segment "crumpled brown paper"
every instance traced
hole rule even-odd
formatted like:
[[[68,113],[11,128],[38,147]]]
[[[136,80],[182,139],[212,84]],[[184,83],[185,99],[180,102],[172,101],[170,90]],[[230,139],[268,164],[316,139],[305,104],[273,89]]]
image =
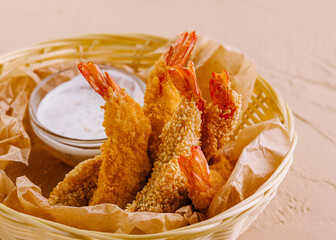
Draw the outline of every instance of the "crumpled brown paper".
[[[290,138],[287,131],[277,118],[254,125],[248,127],[242,130],[239,134],[236,142],[228,145],[221,149],[221,153],[232,162],[238,160],[228,180],[221,189],[218,190],[213,199],[208,210],[207,216],[211,217],[221,213],[252,195],[271,175],[278,167],[289,149],[290,145]]]
[[[53,73],[70,66],[75,66],[75,62],[69,62],[33,71],[28,68],[18,68],[4,76],[0,76],[0,115],[3,123],[0,127],[0,165],[4,162],[3,167],[13,161],[27,163],[30,150],[29,166],[17,164],[9,164],[5,170],[6,174],[0,170],[0,202],[18,211],[83,229],[123,233],[154,233],[176,228],[195,223],[204,219],[204,215],[194,212],[190,206],[186,206],[180,209],[175,213],[126,213],[114,204],[105,204],[80,208],[74,207],[50,206],[46,198],[57,182],[62,180],[70,168],[51,155],[47,146],[32,132],[27,115],[27,105],[30,93],[37,83],[43,78]],[[273,123],[263,123],[262,127],[256,125],[243,131],[245,137],[239,137],[237,144],[230,144],[230,148],[222,152],[233,161],[238,161],[229,180],[217,194],[210,206],[208,216],[213,216],[251,195],[274,171],[286,152],[285,148],[289,145],[288,135],[280,124],[272,122]],[[253,88],[256,77],[255,65],[241,53],[229,51],[219,44],[205,37],[200,37],[195,47],[192,59],[195,63],[198,81],[205,98],[209,100],[208,82],[213,71],[220,72],[225,69],[230,73],[233,88],[239,93],[243,95],[243,109],[247,107]],[[251,186],[244,179],[254,179],[255,174],[259,179],[260,173],[264,177]],[[227,201],[230,197],[230,189],[235,189],[237,198],[234,202]],[[149,71],[137,72],[145,80]],[[268,146],[267,151],[260,151],[259,146]],[[281,151],[277,151],[274,147],[281,144]],[[7,178],[16,179],[16,186]],[[165,51],[166,46],[156,51]],[[272,126],[272,133],[267,126]],[[265,163],[267,167],[258,165]],[[261,131],[266,129],[265,135]],[[279,138],[285,141],[278,142]],[[234,183],[238,183],[238,187]]]
[[[3,170],[0,170],[0,203],[4,201],[10,193],[14,189],[15,185],[13,183],[7,176]]]
[[[82,207],[73,207],[53,206],[49,205],[48,200],[42,196],[41,189],[32,183],[27,177],[23,176],[16,179],[16,186],[3,202],[3,204],[16,210],[22,212],[46,219],[82,229],[108,232],[129,233],[133,234],[138,233],[155,233],[177,228],[188,224],[188,219],[192,220],[196,215],[196,213],[192,213],[191,209],[187,207],[180,209],[180,214],[169,214],[147,213],[144,214],[139,212],[131,213],[124,211],[114,204],[102,204],[94,206]]]
[[[25,118],[30,94],[38,81],[38,76],[30,70],[26,68],[18,68],[9,73],[0,77],[0,169],[4,169],[11,161],[21,162],[27,164],[30,151],[31,148],[30,139],[26,131],[22,120]]]

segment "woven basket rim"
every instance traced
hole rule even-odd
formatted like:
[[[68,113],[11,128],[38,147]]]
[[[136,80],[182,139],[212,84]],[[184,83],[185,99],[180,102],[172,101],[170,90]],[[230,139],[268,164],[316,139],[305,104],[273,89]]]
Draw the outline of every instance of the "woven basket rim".
[[[110,37],[114,37],[119,38],[117,37],[126,38],[133,38],[145,40],[149,40],[160,42],[165,42],[169,41],[169,39],[165,37],[153,35],[153,34],[134,33],[124,34],[115,34],[99,33],[97,34],[86,34],[74,37],[64,38],[60,38],[42,42],[34,44],[30,46],[7,52],[4,53],[0,55],[0,65],[6,62],[7,58],[11,57],[15,58],[15,55],[22,54],[28,51],[42,49],[40,48],[47,47],[63,46],[67,43],[75,43],[78,41],[89,40],[93,40],[98,37],[101,39],[106,38],[107,41]]]
[[[149,234],[121,234],[95,231],[80,229],[34,216],[16,211],[0,203],[0,209],[16,215],[23,219],[30,221],[38,225],[58,230],[62,232],[67,231],[76,234],[81,234],[102,239],[108,239],[111,237],[119,238],[138,239],[144,238],[146,239],[162,237],[170,237],[180,235],[182,231],[184,234],[199,232],[219,225],[223,219],[232,218],[233,221],[236,215],[242,213],[247,210],[261,199],[267,195],[274,194],[277,188],[272,183],[277,181],[281,182],[285,176],[280,175],[281,172],[288,170],[292,163],[293,159],[293,154],[297,141],[297,137],[294,128],[294,119],[292,111],[282,99],[275,89],[264,79],[259,74],[257,77],[257,82],[265,85],[272,95],[278,107],[288,124],[287,129],[289,133],[291,141],[290,148],[283,160],[276,170],[266,182],[260,186],[256,192],[241,202],[221,213],[209,219],[190,225],[175,229],[157,233]],[[99,36],[102,37],[121,37],[150,38],[159,41],[168,41],[168,38],[147,34],[139,34],[135,33],[133,34],[88,34],[73,38],[66,38],[47,41],[28,47],[6,53],[0,56],[0,68],[6,59],[13,55],[23,54],[27,51],[34,49],[39,49],[44,46],[50,46],[50,44],[61,45],[70,42],[80,41],[86,38],[92,40],[92,38]]]

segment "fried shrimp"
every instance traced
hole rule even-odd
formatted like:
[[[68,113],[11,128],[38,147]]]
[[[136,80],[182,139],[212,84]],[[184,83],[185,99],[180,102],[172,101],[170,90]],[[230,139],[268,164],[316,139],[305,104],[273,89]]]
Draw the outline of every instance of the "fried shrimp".
[[[101,165],[98,176],[97,187],[90,201],[89,205],[94,205],[102,203],[111,203],[116,204],[121,208],[123,208],[134,199],[137,192],[145,185],[147,177],[150,172],[151,168],[150,160],[147,154],[148,140],[151,129],[149,119],[144,115],[142,107],[137,103],[122,89],[117,84],[107,73],[103,74],[97,66],[90,62],[86,64],[80,63],[78,67],[82,74],[90,84],[94,90],[102,96],[106,102],[103,108],[105,112],[103,125],[108,139],[101,145]]]
[[[191,154],[187,156],[182,154],[178,159],[178,161],[181,171],[187,180],[188,192],[188,196],[192,201],[194,207],[199,210],[206,210],[210,204],[214,196],[217,191],[227,180],[231,172],[231,166],[228,160],[223,157],[219,159],[209,167],[207,160],[204,155],[201,149],[196,146],[192,146],[190,150]]]
[[[205,107],[204,116],[202,127],[202,136],[201,140],[202,144],[202,149],[207,159],[210,160],[216,153],[217,155],[219,149],[229,141],[234,130],[237,126],[241,115],[241,107],[242,105],[241,96],[231,89],[231,83],[229,78],[229,74],[225,70],[221,74],[213,73],[213,77],[209,83],[212,102]]]
[[[62,182],[58,183],[51,193],[48,200],[51,205],[59,205],[79,207],[88,205],[90,200],[92,197],[94,192],[97,187],[98,175],[99,169],[101,165],[101,160],[100,156],[96,156],[95,158],[84,161],[80,163],[72,170],[67,174]]]
[[[192,33],[185,32],[173,46],[171,46],[167,53],[163,54],[159,60],[154,65],[154,67],[147,82],[144,100],[144,114],[150,119],[152,130],[149,140],[149,151],[152,161],[155,161],[160,141],[159,137],[165,124],[170,120],[180,101],[180,95],[169,78],[168,69],[173,66],[183,66],[187,60],[193,49],[197,38],[195,32],[190,32]]]
[[[174,113],[171,119],[164,127],[160,136],[161,142],[159,146],[157,156],[151,176],[147,184],[137,195],[132,204],[128,205],[126,209],[130,211],[170,212],[174,212],[179,208],[186,204],[187,200],[187,189],[185,177],[183,177],[179,167],[177,159],[181,154],[186,155],[190,155],[190,147],[193,145],[199,145],[202,117],[201,117],[204,104],[202,96],[197,84],[194,66],[192,62],[189,61],[188,68],[176,67],[169,69],[169,74],[174,84],[181,93],[182,97],[181,101]]]

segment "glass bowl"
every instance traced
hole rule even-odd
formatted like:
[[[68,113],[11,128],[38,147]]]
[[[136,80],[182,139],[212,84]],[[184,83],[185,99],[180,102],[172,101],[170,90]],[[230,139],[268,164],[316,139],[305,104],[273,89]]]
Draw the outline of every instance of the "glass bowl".
[[[82,161],[100,154],[100,145],[106,140],[106,136],[95,139],[94,137],[89,139],[84,139],[73,136],[65,135],[58,133],[41,122],[37,113],[41,102],[47,95],[50,92],[60,85],[70,80],[79,75],[81,75],[77,67],[73,67],[60,71],[45,78],[33,91],[29,100],[29,110],[30,122],[33,130],[40,139],[52,149],[51,153],[70,166],[75,166]],[[143,105],[143,96],[145,88],[145,83],[136,76],[121,69],[109,66],[99,65],[100,69],[109,73],[121,87],[126,89],[126,92],[131,93],[134,88],[141,90],[134,93],[138,96],[130,96],[137,98],[140,105]],[[87,81],[82,76],[83,81]],[[120,81],[123,79],[127,81]]]

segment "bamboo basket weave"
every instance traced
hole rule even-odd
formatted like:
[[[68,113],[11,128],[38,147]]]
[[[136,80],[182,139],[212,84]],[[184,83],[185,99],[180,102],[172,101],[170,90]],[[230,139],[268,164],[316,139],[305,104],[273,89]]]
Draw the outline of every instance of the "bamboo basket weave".
[[[294,122],[291,110],[266,80],[258,76],[255,85],[253,94],[248,108],[243,117],[243,123],[240,128],[274,118],[278,117],[290,133],[291,143],[289,151],[278,168],[272,175],[253,195],[224,212],[210,219],[191,225],[177,229],[155,234],[139,235],[116,234],[83,230],[24,214],[0,204],[0,240],[25,239],[52,239],[59,240],[82,239],[161,239],[235,239],[246,230],[249,226],[263,210],[275,195],[278,187],[286,175],[293,161],[293,153],[296,143],[296,136],[294,130]],[[154,36],[133,34],[129,35],[117,35],[101,34],[99,35],[88,35],[76,38],[62,39],[47,42],[0,56],[0,75],[4,74],[17,67],[29,67],[33,69],[44,67],[57,63],[79,59],[89,59],[95,61],[126,64],[135,70],[150,67],[160,55],[152,52],[167,43],[167,39]]]

